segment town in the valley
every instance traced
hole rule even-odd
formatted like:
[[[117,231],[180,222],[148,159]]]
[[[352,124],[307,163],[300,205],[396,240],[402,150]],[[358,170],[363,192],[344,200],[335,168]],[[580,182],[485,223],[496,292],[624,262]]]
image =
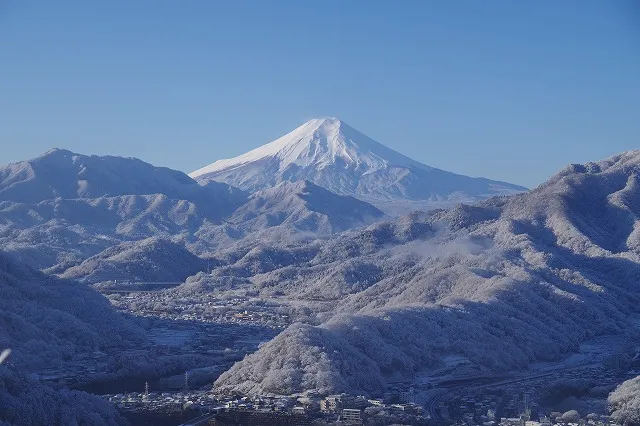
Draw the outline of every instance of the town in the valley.
[[[640,352],[632,343],[619,338],[599,338],[585,344],[580,353],[560,363],[533,366],[529,371],[508,373],[501,377],[484,375],[456,356],[449,359],[446,367],[412,381],[392,383],[383,395],[371,396],[343,394],[335,395],[307,394],[290,396],[226,394],[214,393],[211,384],[217,376],[279,332],[291,321],[286,309],[256,298],[238,296],[219,299],[211,295],[180,299],[175,305],[167,306],[168,295],[161,291],[105,291],[116,308],[145,319],[156,344],[156,354],[159,358],[190,354],[206,357],[208,365],[158,380],[124,379],[103,382],[103,387],[93,385],[89,390],[101,394],[136,424],[197,425],[257,424],[272,425],[328,425],[351,424],[382,425],[477,425],[532,426],[557,424],[566,425],[614,425],[607,414],[606,397],[610,391],[623,381],[640,374]],[[35,373],[41,380],[76,385],[106,369],[107,357],[100,352],[68,362],[63,368]],[[124,356],[136,357],[135,351]]]

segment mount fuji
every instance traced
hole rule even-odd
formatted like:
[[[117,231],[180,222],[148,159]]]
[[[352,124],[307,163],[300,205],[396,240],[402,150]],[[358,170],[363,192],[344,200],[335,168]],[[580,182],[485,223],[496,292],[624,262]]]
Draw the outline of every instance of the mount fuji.
[[[333,117],[312,119],[291,132],[272,142],[231,159],[220,160],[191,173],[191,177],[199,181],[207,179],[221,182],[253,192],[270,188],[284,181],[308,181],[341,195],[349,195],[371,204],[389,214],[404,213],[408,211],[441,207],[459,202],[471,202],[497,195],[507,195],[527,191],[524,187],[483,178],[472,178],[431,167],[409,158],[377,142],[338,119]]]

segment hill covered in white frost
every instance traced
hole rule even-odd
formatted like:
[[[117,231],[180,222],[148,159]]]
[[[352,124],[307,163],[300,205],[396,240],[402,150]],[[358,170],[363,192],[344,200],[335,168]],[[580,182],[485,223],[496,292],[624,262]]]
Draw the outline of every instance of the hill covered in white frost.
[[[43,368],[56,366],[62,358],[68,358],[80,353],[88,353],[98,350],[107,352],[138,345],[146,340],[142,330],[116,312],[106,299],[94,290],[76,282],[50,277],[33,270],[0,251],[0,348],[12,348],[11,359],[14,365],[32,368]]]
[[[134,241],[152,237],[160,237],[182,241],[189,238],[201,227],[216,226],[246,200],[246,194],[225,184],[210,182],[199,184],[181,172],[153,166],[133,158],[87,156],[54,149],[32,160],[0,166],[0,243],[5,251],[14,253],[27,263],[39,269],[60,265],[55,271],[69,268],[107,248],[125,241]]]
[[[194,259],[183,252],[175,255],[186,260],[185,267],[175,271],[167,271],[166,255],[162,256],[162,250],[152,250],[146,239],[153,238],[162,239],[168,251],[175,251],[181,247],[200,257],[208,257],[213,251],[245,239],[297,240],[302,237],[321,236],[369,224],[384,217],[380,211],[368,204],[349,196],[341,196],[308,182],[286,183],[251,194],[225,184],[206,179],[196,182],[182,172],[156,167],[133,158],[87,156],[56,149],[34,159],[0,167],[0,243],[5,251],[15,254],[22,261],[45,272],[89,281],[123,279],[135,279],[169,281],[193,274]],[[146,270],[131,263],[144,258]],[[117,274],[126,270],[133,273]]]
[[[218,390],[237,390],[248,393],[289,393],[315,390],[326,394],[342,391],[380,393],[387,382],[442,368],[447,357],[454,356],[470,361],[472,372],[499,372],[523,367],[534,361],[555,360],[578,349],[579,343],[596,335],[634,333],[630,319],[640,313],[640,151],[630,151],[596,163],[569,166],[530,193],[492,199],[475,206],[464,205],[427,214],[416,214],[338,235],[327,240],[282,247],[258,246],[221,257],[223,264],[207,278],[209,287],[229,276],[242,277],[245,288],[264,294],[279,294],[296,301],[329,300],[334,307],[318,312],[308,324],[295,324],[222,375],[214,384]]]
[[[37,203],[44,200],[60,198],[66,199],[112,197],[124,195],[144,195],[163,194],[170,198],[197,199],[212,196],[206,190],[183,173],[166,168],[156,167],[137,159],[112,156],[81,155],[62,149],[53,149],[31,160],[10,164],[0,167],[0,200],[30,203]],[[220,210],[227,206],[219,206]]]
[[[6,426],[15,425],[88,425],[103,426],[127,425],[130,423],[124,419],[111,404],[102,397],[80,391],[65,389],[57,390],[31,377],[26,373],[0,365],[0,421],[0,425]]]
[[[608,398],[608,403],[611,410],[612,418],[620,424],[629,425],[635,425],[640,424],[640,375],[623,383],[612,392]]]
[[[115,311],[105,299],[92,289],[77,283],[48,277],[18,262],[7,254],[0,252],[0,348],[12,348],[11,356],[0,367],[0,423],[5,420],[11,424],[75,424],[110,425],[126,423],[104,399],[77,391],[57,390],[30,377],[28,373],[41,368],[59,367],[63,361],[78,355],[101,351],[112,354],[125,348],[137,347],[148,341],[142,330]]]
[[[139,241],[125,242],[106,249],[102,252],[83,261],[80,265],[74,266],[58,274],[61,278],[75,279],[87,283],[98,283],[110,281],[149,282],[180,282],[188,277],[206,269],[206,261],[194,255],[181,245],[155,237]]]
[[[263,230],[271,227],[286,225],[292,231],[310,232],[326,235],[366,225],[381,219],[385,215],[371,205],[349,196],[342,196],[306,181],[294,182],[296,183],[282,182],[274,187],[257,192],[251,195],[246,203],[240,207],[228,218],[226,222],[238,224],[245,232]]]
[[[406,212],[431,208],[463,201],[475,201],[495,195],[517,193],[527,189],[516,185],[479,178],[471,178],[434,168],[413,160],[375,141],[336,118],[312,119],[279,139],[234,158],[217,161],[189,174],[196,179],[211,179],[253,192],[273,187],[281,182],[308,181],[341,195],[350,195],[373,205],[388,213]]]

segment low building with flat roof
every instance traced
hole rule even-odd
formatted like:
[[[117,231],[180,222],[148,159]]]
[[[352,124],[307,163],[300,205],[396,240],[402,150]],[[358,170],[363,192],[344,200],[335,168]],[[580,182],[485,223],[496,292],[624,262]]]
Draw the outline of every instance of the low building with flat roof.
[[[343,409],[342,412],[342,420],[346,422],[355,423],[361,423],[362,421],[362,411],[359,409]]]

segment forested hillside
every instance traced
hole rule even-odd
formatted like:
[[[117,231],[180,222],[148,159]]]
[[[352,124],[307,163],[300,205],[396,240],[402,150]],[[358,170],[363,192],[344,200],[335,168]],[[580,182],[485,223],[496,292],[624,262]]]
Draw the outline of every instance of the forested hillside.
[[[637,188],[640,165],[640,151],[633,151],[596,163],[568,167],[528,194],[492,199],[477,206],[463,206],[427,215],[415,215],[297,248],[256,248],[214,272],[214,276],[241,275],[260,291],[277,291],[292,299],[322,298],[336,301],[336,309],[316,315],[319,325],[296,325],[222,375],[215,385],[219,389],[241,389],[250,393],[287,393],[321,388],[328,392],[381,392],[386,381],[438,368],[447,356],[458,355],[470,361],[478,371],[503,371],[522,367],[535,360],[552,360],[577,349],[579,343],[595,335],[631,332],[629,318],[640,311],[640,255],[639,236],[640,194]],[[361,274],[355,274],[345,272],[345,265],[356,265]],[[365,359],[368,366],[366,374],[357,373]]]

